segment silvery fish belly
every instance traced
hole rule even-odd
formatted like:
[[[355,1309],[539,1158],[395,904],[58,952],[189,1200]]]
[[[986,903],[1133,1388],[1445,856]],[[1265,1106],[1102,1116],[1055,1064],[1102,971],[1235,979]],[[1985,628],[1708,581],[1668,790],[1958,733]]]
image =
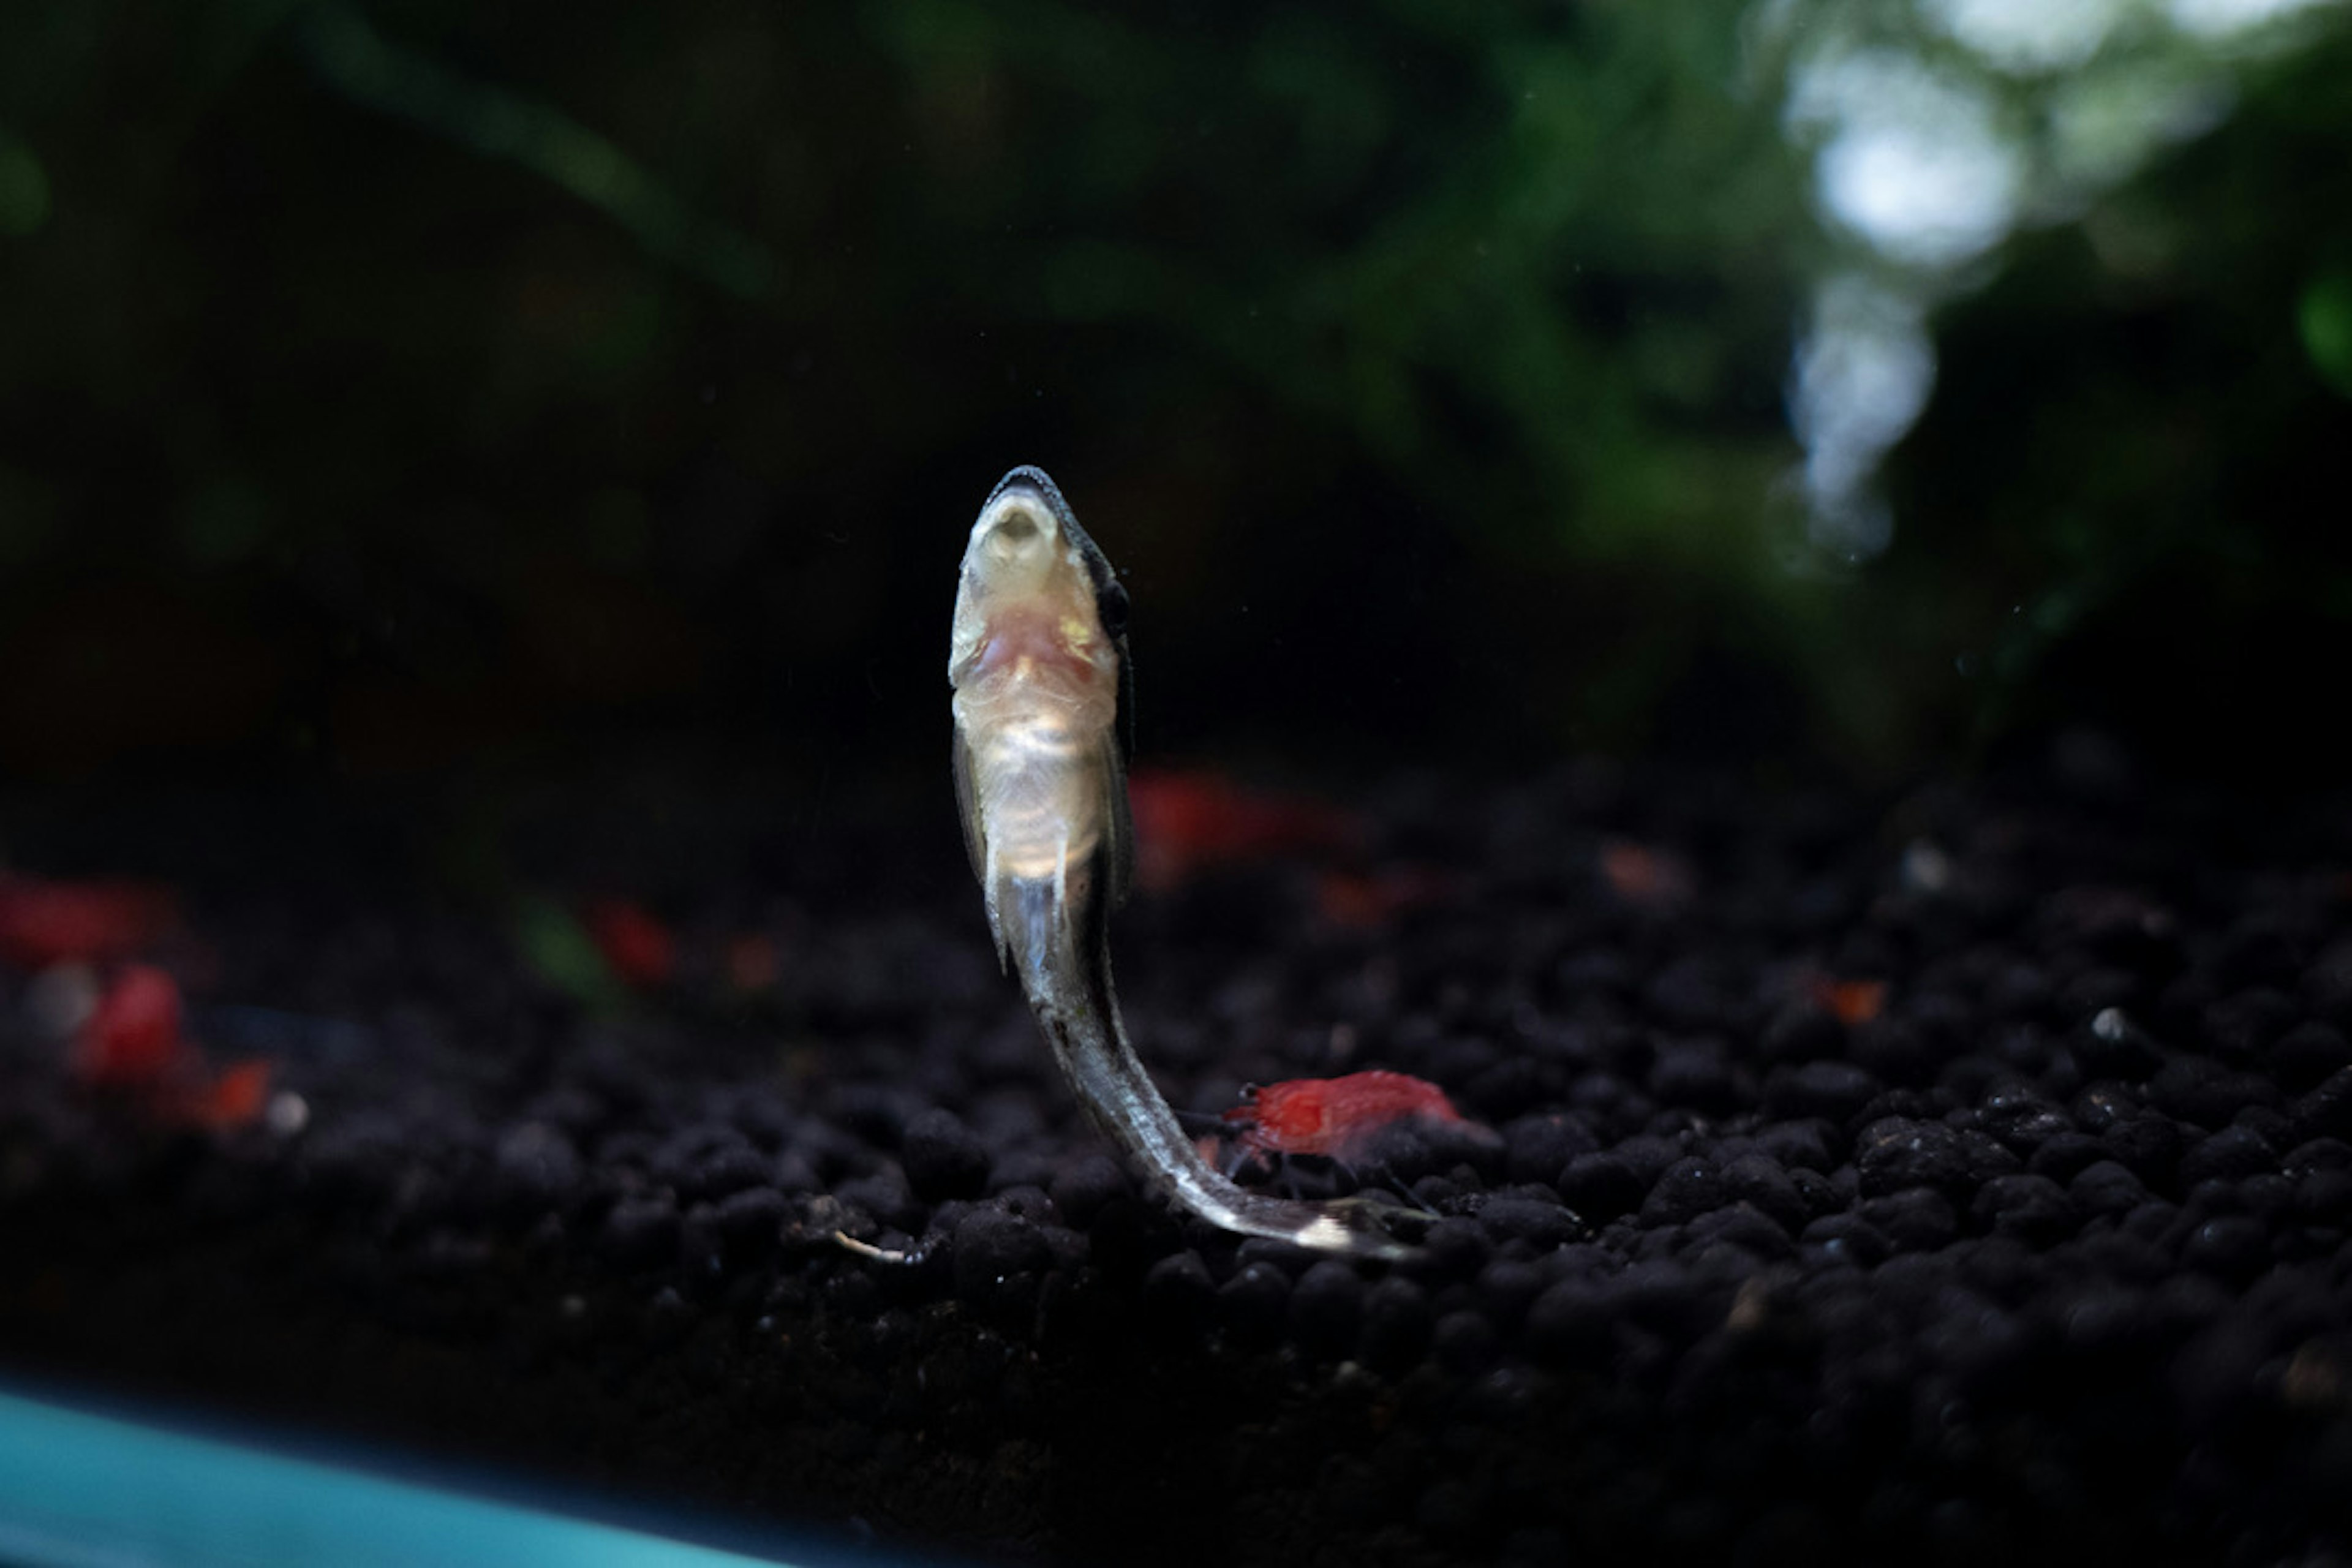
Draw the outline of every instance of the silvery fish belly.
[[[1331,1251],[1398,1258],[1410,1251],[1391,1228],[1420,1217],[1357,1198],[1320,1204],[1274,1198],[1243,1190],[1203,1161],[1134,1054],[1120,1020],[1108,958],[1108,917],[1126,891],[1133,852],[1125,784],[1123,725],[1129,706],[1125,590],[1051,479],[1026,467],[1010,472],[984,504],[965,552],[954,614],[949,669],[955,724],[954,774],[965,839],[1002,961],[1018,976],[1041,1032],[1089,1118],[1176,1201],[1212,1225]]]
[[[985,781],[976,805],[984,856],[980,868],[1001,951],[1049,952],[1057,938],[1054,928],[1092,896],[1097,856],[1109,812],[1106,797],[1106,770],[1098,752],[1106,740],[1081,741],[1055,715],[1031,715],[1004,723],[975,758],[974,777]],[[1013,900],[1002,888],[1007,880],[1040,884],[1050,889],[1050,897],[1028,900],[1029,928],[1017,945],[1002,925]]]
[[[1105,737],[1082,738],[1060,713],[1025,713],[996,726],[977,760],[976,776],[986,783],[979,804],[994,874],[1030,879],[1066,877],[1071,864],[1084,864],[1102,841],[1101,825],[1108,816],[1102,766],[1097,752]]]

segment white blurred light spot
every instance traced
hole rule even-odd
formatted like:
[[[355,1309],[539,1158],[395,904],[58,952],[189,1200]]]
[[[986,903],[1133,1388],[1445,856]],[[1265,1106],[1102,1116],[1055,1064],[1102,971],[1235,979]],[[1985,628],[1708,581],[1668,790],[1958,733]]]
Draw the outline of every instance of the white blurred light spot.
[[[293,1091],[281,1091],[270,1097],[264,1113],[265,1123],[272,1133],[280,1137],[292,1137],[301,1132],[308,1125],[311,1114],[306,1100]]]
[[[1914,839],[1906,848],[1901,860],[1900,876],[1903,886],[1908,890],[1931,894],[1945,891],[1953,880],[1954,866],[1948,854],[1930,840]]]
[[[2020,226],[2080,219],[2104,261],[2126,275],[2160,268],[2168,242],[2162,231],[2091,205],[2163,146],[2205,132],[2231,106],[2231,65],[2291,44],[2308,31],[2282,25],[2347,0],[1906,0],[1925,37],[1910,47],[1881,41],[1900,36],[1901,23],[1866,6],[1875,24],[1832,21],[1801,0],[1753,0],[1744,28],[1751,61],[1787,70],[1783,131],[1812,153],[1815,202],[1823,220],[1870,253],[1852,272],[1820,282],[1788,388],[1791,424],[1805,447],[1806,544],[1785,557],[1791,570],[1817,568],[1825,557],[1858,563],[1887,547],[1894,521],[1874,479],[1879,463],[1923,410],[1937,368],[1922,318],[1928,307],[1981,281],[1983,258]]]
[[[1825,127],[1832,132],[1815,160],[1818,189],[1830,216],[1895,261],[1926,268],[1955,267],[2000,241],[2017,217],[2023,181],[2022,154],[1997,122],[1989,92],[1895,50],[1864,50],[1823,58],[1797,67],[1787,116],[1793,126]]]
[[[1826,279],[1816,291],[1812,318],[1796,353],[1790,396],[1791,421],[1807,450],[1803,484],[1811,513],[1809,534],[1814,546],[1847,561],[1865,560],[1886,548],[1893,525],[1885,506],[1866,489],[1882,456],[1911,426],[1924,406],[1935,376],[1935,359],[1919,301],[1857,274],[1839,274]]]
[[[2079,65],[2095,53],[2124,13],[2123,0],[1923,0],[1923,12],[1944,31],[1997,68],[2022,74],[2059,70]]]
[[[1992,136],[1987,123],[1960,117],[1941,124],[1924,118],[1912,121],[1862,122],[1842,132],[1821,153],[1819,170],[1823,196],[1835,217],[1895,258],[1925,266],[1952,266],[1979,254],[2005,236],[2016,213],[2019,182],[2015,153]]]

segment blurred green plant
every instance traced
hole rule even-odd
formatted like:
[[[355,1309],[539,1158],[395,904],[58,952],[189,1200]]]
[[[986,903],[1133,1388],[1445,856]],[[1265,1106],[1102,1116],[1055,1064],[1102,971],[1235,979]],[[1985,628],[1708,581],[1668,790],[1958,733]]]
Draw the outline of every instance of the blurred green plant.
[[[49,189],[47,173],[32,150],[17,138],[0,128],[0,237],[21,238],[37,233],[49,216]]]
[[[525,894],[513,900],[510,917],[510,933],[529,969],[551,987],[592,1012],[609,1016],[624,1009],[626,994],[583,921],[563,903],[543,895]]]
[[[646,713],[932,766],[939,673],[928,622],[961,518],[1011,461],[1043,460],[1067,481],[1135,581],[1155,745],[1316,737],[1316,755],[1536,752],[1722,732],[1897,764],[2027,719],[2049,662],[2192,557],[2257,598],[2265,573],[2312,562],[2231,488],[2311,430],[2248,423],[2346,376],[2345,239],[2329,219],[2347,127],[2315,76],[2193,33],[2189,5],[2071,10],[1896,0],[1566,6],[1543,0],[1097,8],[1050,0],[864,0],[855,8],[586,0],[556,15],[434,0],[217,0],[174,9],[34,0],[0,16],[0,221],[13,273],[0,343],[0,658],[43,669],[33,637],[91,584],[130,574],[195,603],[191,626],[261,631],[280,663],[271,734],[336,757],[432,757]],[[1891,329],[1941,381],[1891,475],[1892,525],[1830,550],[1812,535],[1788,408],[1794,347],[1820,327],[1825,279],[1890,293],[1921,265],[1936,276]],[[1989,205],[1923,264],[1869,225],[1945,187],[1887,177],[1886,112],[1914,88],[1992,151]],[[2149,380],[2126,323],[2156,319],[2284,346]],[[2250,110],[2221,135],[2265,195],[2253,204],[2165,146],[2211,120],[2241,82]],[[1910,404],[1880,413],[1862,474],[1910,417]],[[41,743],[0,694],[0,750]],[[2308,58],[2343,60],[2317,21]]]
[[[1893,466],[1905,529],[1876,576],[1886,615],[1912,609],[1907,637],[1885,622],[1906,675],[1987,742],[2016,731],[2089,719],[2134,736],[2175,763],[2306,783],[2336,777],[2331,734],[2309,711],[2311,676],[2336,666],[2352,634],[2352,537],[2336,521],[2352,332],[2352,101],[2340,89],[2352,62],[2352,34],[2342,30],[2248,74],[2231,121],[2056,227],[2017,246],[2000,281],[1947,313],[1939,398]],[[1932,667],[1958,650],[1979,666],[1937,681]]]
[[[2305,287],[2297,302],[2297,322],[2303,345],[2315,368],[2340,394],[2352,398],[2352,271],[2335,269],[2316,277]]]
[[[547,103],[463,76],[415,51],[391,47],[355,6],[334,0],[315,0],[299,12],[299,32],[308,57],[322,77],[356,101],[398,115],[491,157],[510,160],[607,215],[657,257],[675,261],[733,295],[755,300],[769,289],[777,267],[764,247],[733,228],[695,216],[674,190],[613,143]]]

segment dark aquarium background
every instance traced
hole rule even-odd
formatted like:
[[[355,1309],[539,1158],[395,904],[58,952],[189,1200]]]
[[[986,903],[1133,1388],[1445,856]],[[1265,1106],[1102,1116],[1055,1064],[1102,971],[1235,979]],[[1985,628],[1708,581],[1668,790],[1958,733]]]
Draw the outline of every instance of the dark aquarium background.
[[[2352,5],[2346,0],[0,0],[0,1556],[32,1563],[329,1559],[301,1518],[398,1539],[350,1493],[118,1427],[67,1404],[264,1435],[606,1519],[692,1506],[694,1540],[773,1530],[1033,1563],[1293,1564],[2347,1563],[2352,1524],[2352,806],[2335,732],[2352,605]],[[1124,577],[1133,603],[1136,878],[1108,937],[1137,1055],[1201,1155],[1261,1192],[1396,1203],[1402,1257],[1328,1256],[1185,1213],[1085,1119],[1017,982],[1000,973],[951,807],[946,659],[959,562],[982,500],[1014,464],[1048,469]],[[1027,979],[1058,1042],[1109,992],[1091,971]],[[194,1534],[226,1519],[261,1544],[205,1560]]]
[[[0,766],[20,780],[400,780],[612,757],[725,756],[808,776],[943,776],[946,617],[965,528],[995,477],[1016,461],[1047,467],[1131,583],[1144,752],[1328,776],[1346,767],[1516,769],[1590,750],[1906,777],[2088,724],[2180,771],[2312,784],[2352,589],[2339,476],[2352,397],[2352,39],[2341,6],[2264,0],[2078,3],[1081,5],[879,0],[851,5],[220,2],[169,7],[25,1],[0,22]]]

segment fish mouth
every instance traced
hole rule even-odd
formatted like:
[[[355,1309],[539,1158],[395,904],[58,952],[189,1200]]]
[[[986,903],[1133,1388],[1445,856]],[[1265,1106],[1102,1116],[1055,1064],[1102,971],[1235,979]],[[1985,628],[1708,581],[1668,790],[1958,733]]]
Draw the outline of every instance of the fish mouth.
[[[982,543],[992,562],[1007,566],[1021,564],[1036,558],[1050,543],[1055,531],[1052,516],[1043,505],[1043,497],[1024,488],[1000,493],[978,525]]]
[[[1043,531],[1037,515],[1028,508],[1017,506],[1008,509],[993,526],[992,537],[1009,546],[1025,545],[1039,537]]]
[[[1053,480],[1039,468],[1024,465],[1009,470],[990,493],[976,521],[972,537],[994,565],[1034,568],[1043,564],[1070,530],[1073,521],[1066,500]]]

